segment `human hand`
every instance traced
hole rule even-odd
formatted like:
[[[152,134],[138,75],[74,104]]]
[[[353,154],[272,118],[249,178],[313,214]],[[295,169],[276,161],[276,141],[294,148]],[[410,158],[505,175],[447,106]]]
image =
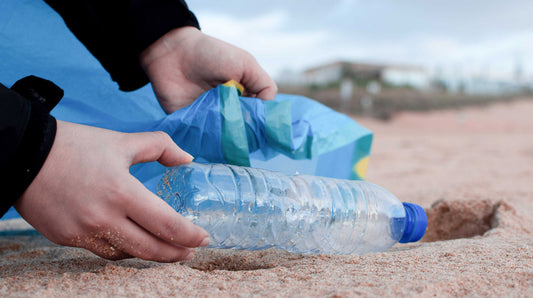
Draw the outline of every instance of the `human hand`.
[[[15,208],[32,226],[50,240],[58,244],[85,248],[102,257],[109,259],[119,259],[133,256],[148,260],[167,262],[190,259],[193,255],[193,247],[208,245],[208,233],[180,215],[162,200],[147,189],[129,173],[129,167],[134,164],[156,160],[167,167],[192,161],[191,156],[182,150],[164,132],[152,132],[128,134],[60,121],[57,121],[57,132],[53,146],[41,170],[21,197],[15,202]]]
[[[141,65],[151,82],[152,86],[162,108],[168,113],[184,107],[190,104],[204,92],[231,79],[235,80],[245,87],[244,96],[255,97],[265,100],[273,100],[277,92],[277,86],[267,73],[261,68],[253,56],[241,49],[204,34],[194,27],[183,27],[170,31],[145,50],[140,57]]]

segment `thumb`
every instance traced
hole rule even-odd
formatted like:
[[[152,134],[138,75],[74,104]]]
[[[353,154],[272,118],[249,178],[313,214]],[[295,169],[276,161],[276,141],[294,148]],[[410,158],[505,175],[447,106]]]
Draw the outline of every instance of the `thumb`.
[[[134,133],[128,134],[126,145],[130,151],[131,161],[131,165],[146,162],[157,161],[163,165],[169,167],[192,162],[193,157],[176,145],[169,135],[161,131],[152,132]]]
[[[273,100],[276,96],[278,89],[276,84],[273,80],[268,74],[258,63],[253,57],[249,56],[245,61],[243,74],[240,82],[245,88],[244,96],[254,96],[261,99],[266,100]]]

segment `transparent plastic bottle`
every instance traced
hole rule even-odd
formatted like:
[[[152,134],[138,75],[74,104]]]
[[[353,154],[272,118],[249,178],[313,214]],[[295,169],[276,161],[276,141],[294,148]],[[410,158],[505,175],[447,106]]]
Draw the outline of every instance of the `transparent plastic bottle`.
[[[384,251],[397,242],[417,242],[425,233],[427,220],[424,210],[418,205],[401,202],[386,190],[369,182],[344,180],[304,175],[288,176],[282,173],[231,165],[190,163],[169,169],[161,180],[158,189],[158,194],[176,210],[196,224],[204,228],[210,235],[210,247],[255,250],[273,247],[299,253],[348,254],[359,254]]]

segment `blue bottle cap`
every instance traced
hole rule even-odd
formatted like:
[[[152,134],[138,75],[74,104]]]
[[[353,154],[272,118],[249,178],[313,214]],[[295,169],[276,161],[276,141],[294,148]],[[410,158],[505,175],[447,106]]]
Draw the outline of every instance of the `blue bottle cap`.
[[[427,226],[427,217],[425,212],[423,208],[417,204],[407,203],[404,202],[403,205],[405,209],[406,215],[405,222],[405,226],[403,235],[399,242],[402,243],[415,242],[419,240],[424,236]]]

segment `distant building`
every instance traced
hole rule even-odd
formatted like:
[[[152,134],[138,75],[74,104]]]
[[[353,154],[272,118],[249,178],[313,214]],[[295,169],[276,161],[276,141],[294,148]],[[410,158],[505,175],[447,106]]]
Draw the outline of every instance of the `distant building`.
[[[334,82],[338,82],[344,79],[363,80],[376,81],[392,85],[407,85],[417,89],[425,89],[429,87],[430,83],[430,78],[426,71],[422,67],[409,66],[373,64],[346,62],[340,61],[304,70],[302,81],[309,85],[315,84],[318,85],[325,85]]]

